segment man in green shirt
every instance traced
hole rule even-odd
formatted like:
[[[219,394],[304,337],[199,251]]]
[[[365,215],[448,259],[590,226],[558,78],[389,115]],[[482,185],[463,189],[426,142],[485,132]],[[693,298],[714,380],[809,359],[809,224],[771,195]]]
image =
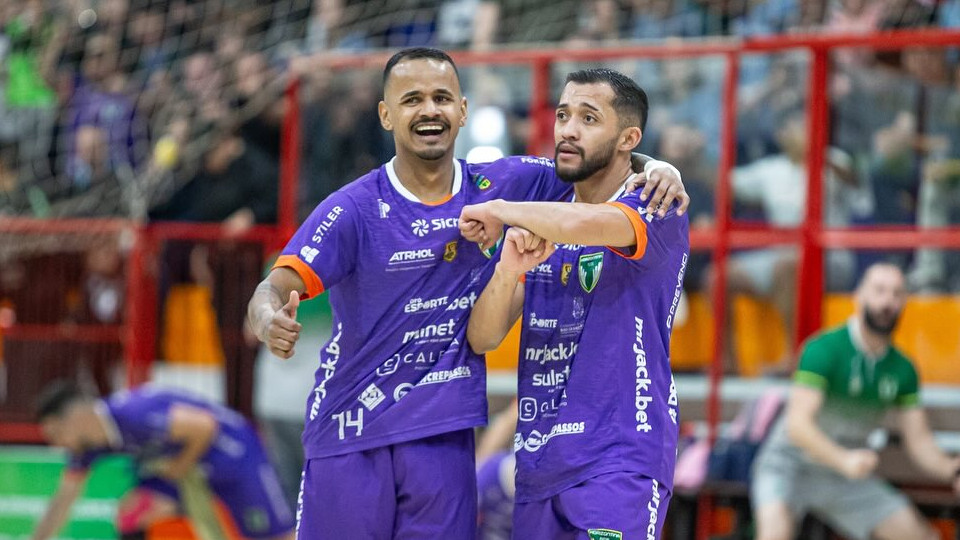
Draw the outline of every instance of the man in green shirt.
[[[816,334],[804,345],[786,410],[757,457],[750,495],[757,523],[757,540],[786,540],[793,537],[795,526],[808,511],[815,513],[847,537],[857,539],[939,539],[938,535],[903,495],[872,474],[878,463],[878,454],[867,447],[867,436],[878,427],[887,411],[895,411],[908,455],[923,471],[946,482],[952,482],[955,491],[960,494],[960,459],[949,457],[936,446],[923,409],[918,404],[918,375],[911,361],[891,344],[891,336],[907,298],[903,274],[898,267],[888,264],[876,264],[867,269],[856,291],[856,313],[845,325]]]

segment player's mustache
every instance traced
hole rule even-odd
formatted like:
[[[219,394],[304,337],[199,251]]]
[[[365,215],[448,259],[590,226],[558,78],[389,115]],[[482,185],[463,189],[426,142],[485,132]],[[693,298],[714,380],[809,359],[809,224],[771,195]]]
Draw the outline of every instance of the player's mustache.
[[[560,153],[561,147],[568,147],[577,152],[582,158],[584,155],[584,150],[581,148],[567,141],[562,141],[558,143],[555,149],[555,155]]]
[[[449,122],[441,118],[436,118],[432,119],[428,118],[426,119],[422,119],[417,121],[411,125],[411,130],[416,129],[419,125],[424,124],[434,124],[438,123],[442,125],[447,130],[450,126]]]

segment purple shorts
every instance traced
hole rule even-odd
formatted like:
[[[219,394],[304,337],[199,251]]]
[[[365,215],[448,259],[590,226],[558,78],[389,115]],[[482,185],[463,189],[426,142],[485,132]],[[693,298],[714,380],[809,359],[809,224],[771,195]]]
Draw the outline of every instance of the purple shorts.
[[[325,458],[308,459],[304,466],[297,512],[297,539],[302,540],[361,538],[368,540],[417,540],[428,538],[474,539],[476,533],[477,515],[477,498],[473,429],[468,429],[379,448]]]
[[[672,493],[657,481],[639,474],[625,472],[605,474],[590,479],[547,499],[515,504],[513,539],[548,538],[555,540],[659,540]]]

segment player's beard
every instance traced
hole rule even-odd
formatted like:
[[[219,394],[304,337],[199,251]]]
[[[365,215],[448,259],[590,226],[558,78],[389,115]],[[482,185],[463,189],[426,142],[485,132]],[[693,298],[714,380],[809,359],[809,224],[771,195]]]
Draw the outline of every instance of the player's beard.
[[[558,165],[556,167],[556,174],[562,180],[569,183],[575,183],[585,180],[604,168],[608,166],[613,159],[616,150],[617,140],[617,136],[614,136],[606,143],[602,145],[594,155],[587,157],[583,148],[566,141],[559,142],[555,150],[555,164],[559,155],[559,150],[560,144],[564,144],[577,150],[581,158],[581,162],[580,166],[573,169],[565,169]]]
[[[866,326],[873,332],[885,336],[889,336],[896,328],[901,312],[897,311],[890,313],[884,313],[881,309],[873,310],[868,307],[864,306],[863,311],[863,319]]]

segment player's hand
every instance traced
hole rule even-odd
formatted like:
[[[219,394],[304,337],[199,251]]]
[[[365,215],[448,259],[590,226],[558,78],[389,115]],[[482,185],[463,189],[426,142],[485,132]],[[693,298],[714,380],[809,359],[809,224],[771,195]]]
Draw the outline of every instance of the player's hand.
[[[843,459],[840,472],[849,479],[854,480],[864,479],[870,476],[876,468],[879,462],[879,457],[875,451],[866,449],[847,450]]]
[[[288,359],[293,355],[295,346],[303,326],[296,321],[297,309],[299,305],[299,293],[292,290],[288,302],[279,310],[274,312],[258,336],[261,341],[266,344],[271,353],[282,359]]]
[[[678,215],[684,214],[689,206],[690,198],[686,191],[681,178],[677,170],[665,162],[659,161],[649,161],[646,166],[644,172],[638,174],[626,187],[626,193],[630,193],[642,187],[640,195],[641,201],[648,201],[647,212],[651,214],[657,210],[659,216],[663,217],[674,201],[679,201]]]
[[[523,274],[532,270],[539,264],[543,262],[553,254],[556,248],[554,244],[524,229],[517,227],[510,227],[505,236],[499,265],[505,271],[517,274]]]
[[[484,251],[494,246],[501,236],[504,224],[495,214],[495,206],[499,201],[494,200],[475,205],[468,205],[462,209],[459,221],[460,230],[464,237],[471,241],[477,242]]]

